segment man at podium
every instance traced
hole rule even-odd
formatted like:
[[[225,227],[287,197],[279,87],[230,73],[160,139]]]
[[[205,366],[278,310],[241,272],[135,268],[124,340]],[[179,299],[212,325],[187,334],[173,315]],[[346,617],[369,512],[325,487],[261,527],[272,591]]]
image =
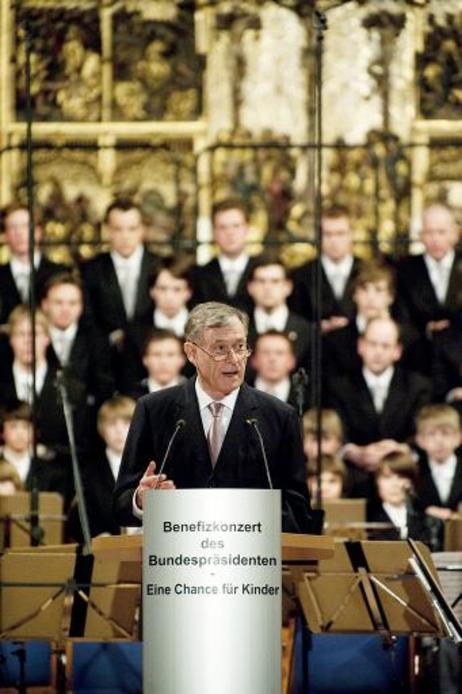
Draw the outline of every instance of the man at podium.
[[[185,330],[185,354],[196,369],[198,375],[183,384],[142,397],[138,402],[131,424],[114,493],[114,507],[118,522],[127,527],[142,520],[144,492],[149,489],[198,488],[278,488],[282,490],[282,527],[287,532],[311,532],[311,520],[302,443],[296,413],[292,407],[272,396],[258,391],[243,382],[249,353],[247,342],[248,316],[238,309],[218,302],[208,302],[197,305],[190,314]]]

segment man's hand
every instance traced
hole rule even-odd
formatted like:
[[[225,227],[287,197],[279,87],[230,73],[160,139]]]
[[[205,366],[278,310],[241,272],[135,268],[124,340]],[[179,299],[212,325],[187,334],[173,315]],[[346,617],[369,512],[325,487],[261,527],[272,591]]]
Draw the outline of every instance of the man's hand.
[[[450,323],[449,320],[439,320],[437,321],[429,321],[426,326],[426,331],[428,335],[430,335],[435,332],[439,332],[449,327]]]
[[[448,508],[435,506],[430,506],[425,509],[426,514],[444,521],[450,519],[453,514],[452,510]]]
[[[327,319],[323,319],[321,322],[321,333],[325,334],[344,327],[348,325],[349,321],[347,317],[341,316],[332,316]]]
[[[165,474],[155,476],[156,464],[153,460],[148,465],[144,474],[139,483],[136,493],[136,505],[141,509],[143,508],[144,492],[150,489],[176,489],[175,485],[172,480],[168,480]]]

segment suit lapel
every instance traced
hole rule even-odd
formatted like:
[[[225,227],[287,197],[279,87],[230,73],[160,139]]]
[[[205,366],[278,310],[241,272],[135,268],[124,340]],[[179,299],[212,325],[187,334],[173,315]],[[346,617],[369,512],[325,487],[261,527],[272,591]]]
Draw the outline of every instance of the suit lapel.
[[[462,501],[462,459],[458,457],[456,468],[449,495],[446,505],[451,508],[457,507],[457,504]]]
[[[417,256],[416,265],[416,276],[413,283],[419,294],[418,302],[423,304],[436,307],[440,305],[433,285],[431,281],[427,266],[423,255]]]
[[[149,282],[149,274],[151,270],[151,266],[150,259],[145,249],[144,248],[140,268],[140,272],[137,285],[136,292],[135,310],[134,315],[136,316],[144,314],[146,309],[146,302],[149,298],[148,286]]]
[[[211,261],[210,266],[210,278],[215,285],[218,292],[222,295],[227,296],[227,290],[225,280],[217,257]]]
[[[462,258],[456,255],[453,262],[451,270],[446,298],[444,303],[447,308],[454,310],[459,305],[460,301],[459,295],[462,284]]]
[[[190,449],[191,458],[198,470],[205,469],[211,474],[212,467],[198,403],[195,391],[195,383],[196,379],[192,378],[187,381],[184,392],[184,400],[178,401],[176,409],[175,416],[185,419],[186,425],[184,435],[186,439],[185,445]]]
[[[111,301],[115,303],[114,312],[120,315],[120,314],[126,317],[126,313],[121,290],[117,279],[117,275],[115,269],[112,259],[109,253],[107,253],[103,260],[102,268],[103,272],[102,282],[106,284],[106,293],[111,297]]]
[[[255,417],[258,407],[251,388],[247,384],[243,383],[240,389],[229,425],[214,469],[223,468],[230,464],[235,464],[236,459],[242,451],[242,446],[248,442],[249,438],[247,432],[250,426],[246,422],[247,419]]]
[[[391,380],[386,400],[385,399],[383,410],[381,416],[382,426],[383,430],[387,428],[387,422],[393,419],[396,412],[401,408],[402,410],[403,390],[400,374],[397,368],[395,368],[393,376]]]

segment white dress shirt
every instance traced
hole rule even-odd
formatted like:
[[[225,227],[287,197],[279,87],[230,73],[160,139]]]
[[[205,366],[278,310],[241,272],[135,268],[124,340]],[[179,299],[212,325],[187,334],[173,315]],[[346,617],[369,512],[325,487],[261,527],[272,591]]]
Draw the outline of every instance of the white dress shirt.
[[[322,266],[336,298],[339,299],[344,295],[346,284],[350,275],[353,265],[354,259],[352,255],[347,256],[337,263],[333,262],[330,258],[323,254],[321,256]]]
[[[10,260],[10,268],[15,283],[21,296],[23,303],[27,303],[29,294],[30,276],[30,270],[31,270],[29,262],[24,262],[15,256],[12,256]],[[34,255],[34,265],[36,270],[38,268],[41,258],[41,253],[37,251]]]
[[[125,309],[128,318],[131,319],[134,315],[136,303],[139,276],[140,276],[144,247],[140,244],[130,256],[126,258],[115,251],[111,251],[110,255],[113,262],[117,278],[121,291]]]
[[[106,446],[105,453],[107,458],[113,475],[115,480],[117,480],[118,475],[121,463],[122,455],[107,447]]]
[[[18,399],[32,405],[32,370],[27,370],[15,360],[12,369],[16,392]],[[42,363],[36,363],[36,393],[39,395],[43,387],[45,380],[48,368],[46,361]]]
[[[283,304],[270,312],[264,311],[261,307],[256,307],[254,311],[254,320],[257,333],[261,334],[269,330],[276,330],[280,332],[284,331],[288,320],[289,312],[287,305]]]
[[[452,454],[448,459],[441,463],[429,459],[429,465],[433,481],[437,489],[440,498],[443,503],[447,502],[449,498],[451,489],[457,466],[457,458],[455,454]]]
[[[405,503],[398,506],[383,502],[382,505],[383,508],[389,517],[394,526],[396,526],[399,530],[401,539],[406,539],[408,534],[407,519],[407,507]]]
[[[254,385],[256,389],[266,393],[272,395],[282,401],[287,403],[289,396],[291,385],[290,379],[288,377],[277,383],[269,383],[260,377],[256,377]]]
[[[218,258],[219,265],[225,281],[228,296],[235,296],[239,282],[247,266],[250,257],[244,253],[235,258],[230,258],[224,255],[219,255]]]
[[[424,260],[433,286],[438,300],[440,304],[444,304],[446,299],[451,271],[455,256],[454,250],[449,250],[441,260],[437,261],[427,253],[424,254]]]
[[[78,330],[78,323],[74,323],[62,330],[54,326],[49,327],[50,338],[55,352],[61,364],[65,365],[68,363],[72,346]]]
[[[153,314],[153,324],[160,329],[167,329],[172,331],[180,338],[184,336],[185,328],[189,314],[188,309],[184,307],[172,318],[170,318],[156,308]]]
[[[154,379],[148,377],[145,382],[146,382],[148,387],[149,393],[153,393],[170,387],[177,386],[180,382],[180,377],[174,379],[170,382],[164,385],[161,384]]]
[[[26,480],[31,466],[31,456],[29,452],[19,454],[12,450],[7,446],[5,446],[2,451],[2,455],[3,459],[12,465],[15,469],[24,484]]]
[[[375,374],[365,367],[363,369],[363,375],[369,390],[373,398],[375,410],[379,413],[381,413],[387,398],[392,378],[393,378],[394,370],[393,366],[391,366],[379,375]]]

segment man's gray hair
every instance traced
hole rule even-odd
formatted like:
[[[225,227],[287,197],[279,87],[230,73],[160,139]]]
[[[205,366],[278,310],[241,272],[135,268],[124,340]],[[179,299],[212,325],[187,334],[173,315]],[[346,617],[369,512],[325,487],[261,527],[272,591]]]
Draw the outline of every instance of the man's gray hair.
[[[185,327],[185,341],[196,341],[206,329],[222,327],[228,325],[233,318],[237,318],[243,325],[247,334],[249,320],[248,315],[244,312],[236,308],[226,304],[218,302],[207,302],[196,305],[191,312]]]

